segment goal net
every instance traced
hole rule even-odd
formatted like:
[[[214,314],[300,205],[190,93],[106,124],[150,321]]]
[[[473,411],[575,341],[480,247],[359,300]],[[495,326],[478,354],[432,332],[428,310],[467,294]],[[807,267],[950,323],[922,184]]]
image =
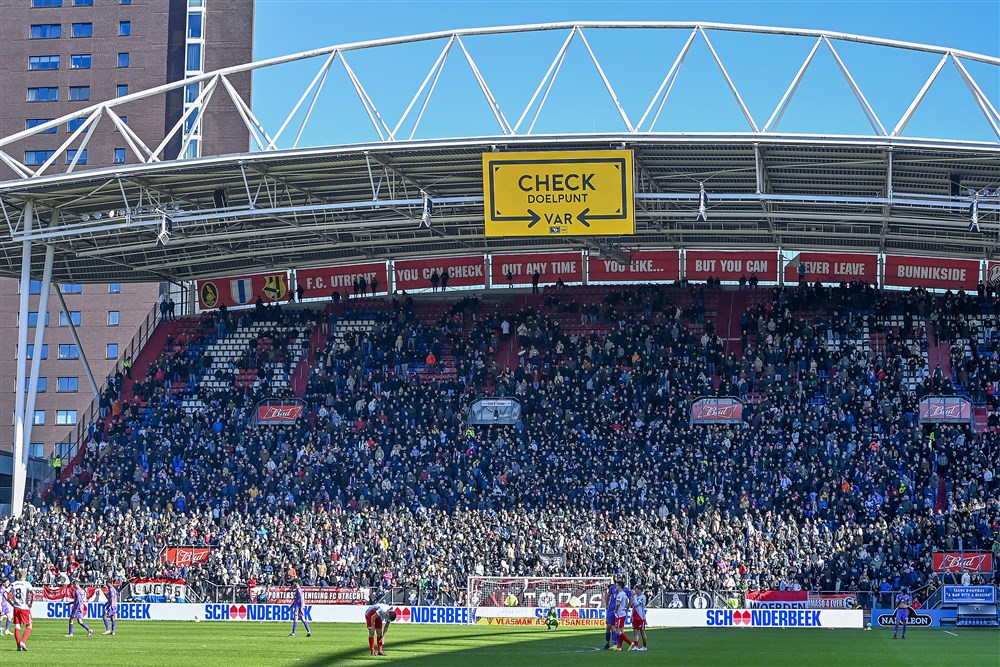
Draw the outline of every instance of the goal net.
[[[468,580],[467,605],[477,608],[477,616],[497,615],[498,610],[517,608],[548,608],[555,607],[563,609],[601,609],[603,605],[603,595],[612,582],[612,577],[537,577],[472,577]]]

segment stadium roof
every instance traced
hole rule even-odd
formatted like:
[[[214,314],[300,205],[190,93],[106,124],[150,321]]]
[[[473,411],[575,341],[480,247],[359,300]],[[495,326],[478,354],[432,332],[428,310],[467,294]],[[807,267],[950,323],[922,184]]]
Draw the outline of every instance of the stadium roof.
[[[995,131],[1000,123],[995,108],[961,64],[962,59],[998,67],[999,59],[940,48],[834,33],[713,24],[629,24],[647,28],[691,30],[690,37],[641,120],[627,116],[592,50],[587,48],[628,131],[540,136],[508,122],[462,41],[476,35],[566,29],[568,38],[520,119],[539,112],[570,42],[584,31],[623,24],[550,24],[452,32],[338,46],[233,68],[97,104],[0,141],[0,160],[25,177],[0,183],[4,232],[0,238],[0,276],[19,276],[24,242],[49,244],[54,250],[53,279],[59,282],[182,281],[211,276],[382,259],[533,249],[682,247],[819,249],[981,258],[997,256],[1000,243],[1000,143],[906,137],[901,131],[940,71],[949,60],[965,78],[974,99]],[[481,154],[489,152],[623,148],[635,151],[636,235],[624,237],[487,238],[484,234]],[[728,76],[724,77],[747,118],[749,131],[705,134],[654,132],[643,123],[657,103],[662,106],[690,45],[699,34],[714,54],[707,32],[741,30],[815,38],[815,45],[767,123],[755,123]],[[845,67],[841,67],[873,129],[873,136],[778,133],[775,129],[814,53],[824,44],[832,53],[837,39],[941,54],[937,68],[891,132],[884,128]],[[337,56],[353,76],[344,55],[355,50],[430,39],[447,40],[447,45],[397,125],[390,129],[356,75],[351,84],[382,140],[367,144],[296,147],[326,75]],[[167,136],[141,139],[125,127],[117,113],[131,102],[193,83],[200,84],[199,105],[207,106],[216,88],[229,96],[260,150],[243,154],[175,160],[161,152],[186,124],[180,121]],[[411,110],[425,106],[451,45],[460,46],[500,127],[477,137],[401,140],[399,131]],[[86,119],[65,146],[86,146],[88,125],[112,121],[144,163],[58,174],[43,168],[32,171],[4,152],[26,137],[72,118]],[[316,57],[323,65],[279,130],[269,133],[227,82],[229,75]],[[309,107],[293,145],[278,141],[287,124]],[[971,193],[986,191],[979,203],[980,233],[969,232]],[[701,183],[709,198],[707,222],[695,220]],[[435,203],[429,228],[420,224],[426,196]],[[30,200],[36,217],[33,229],[25,230],[25,207]],[[40,275],[44,258],[37,251],[32,258],[32,276]],[[157,242],[166,218],[172,224],[167,243]]]

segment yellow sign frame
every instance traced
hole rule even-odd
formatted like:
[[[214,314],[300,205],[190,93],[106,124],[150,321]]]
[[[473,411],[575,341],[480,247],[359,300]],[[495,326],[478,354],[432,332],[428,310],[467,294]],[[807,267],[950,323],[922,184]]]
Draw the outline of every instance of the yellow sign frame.
[[[482,153],[485,233],[487,237],[627,235],[635,234],[633,152],[629,150]]]

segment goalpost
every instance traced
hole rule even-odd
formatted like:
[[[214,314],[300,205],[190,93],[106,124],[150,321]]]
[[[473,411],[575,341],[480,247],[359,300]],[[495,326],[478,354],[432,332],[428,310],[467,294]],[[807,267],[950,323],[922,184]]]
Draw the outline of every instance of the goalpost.
[[[604,595],[613,581],[611,577],[484,577],[469,577],[467,588],[466,605],[474,610],[469,616],[473,623],[478,618],[488,619],[528,619],[528,623],[542,620],[539,611],[554,607],[560,610],[560,617],[578,619],[603,619]]]

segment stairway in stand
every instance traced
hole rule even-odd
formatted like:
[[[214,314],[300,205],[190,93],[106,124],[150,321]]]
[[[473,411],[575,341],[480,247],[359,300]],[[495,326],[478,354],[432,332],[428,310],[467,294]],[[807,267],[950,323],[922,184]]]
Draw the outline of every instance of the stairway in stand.
[[[939,341],[937,338],[929,318],[926,323],[926,327],[928,342],[928,371],[932,375],[939,364],[944,377],[954,380],[953,371],[950,359],[950,344],[946,341]]]

